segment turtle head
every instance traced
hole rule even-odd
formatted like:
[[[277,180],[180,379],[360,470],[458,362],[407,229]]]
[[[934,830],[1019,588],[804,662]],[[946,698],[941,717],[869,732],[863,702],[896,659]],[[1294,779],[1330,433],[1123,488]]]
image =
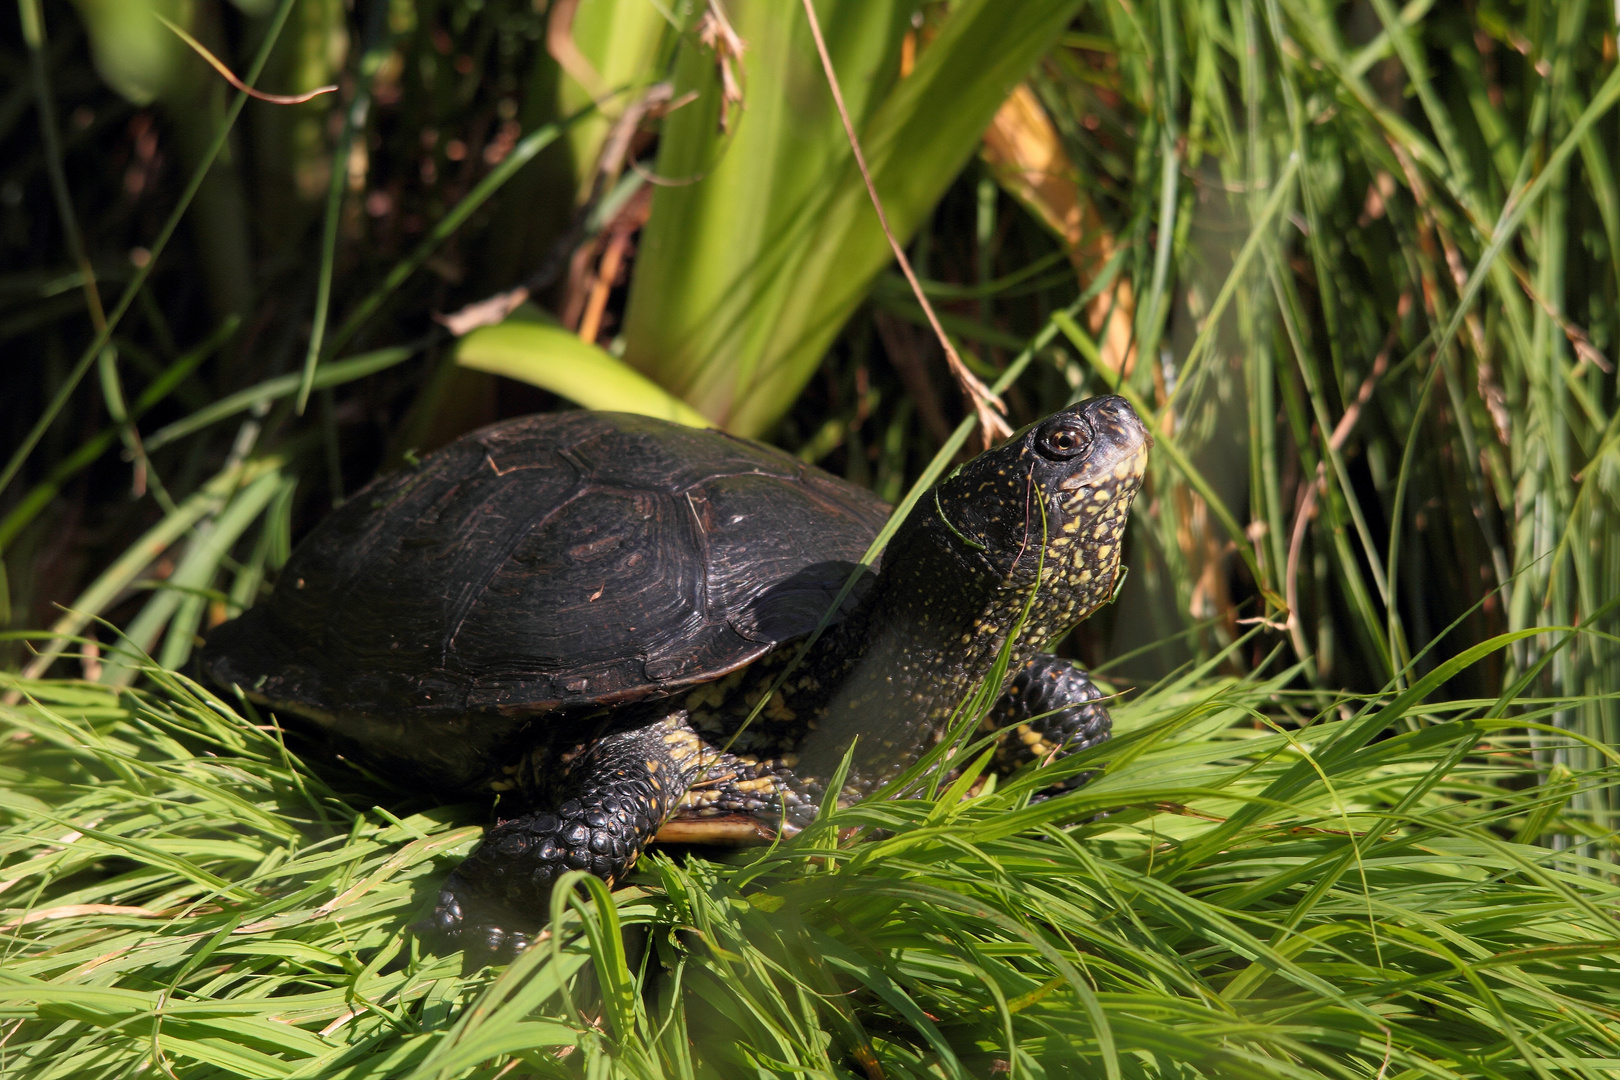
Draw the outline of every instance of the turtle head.
[[[963,465],[920,498],[888,546],[875,588],[825,645],[821,668],[840,684],[803,755],[801,775],[830,775],[855,734],[863,734],[854,767],[857,775],[883,777],[895,762],[928,746],[977,680],[992,670],[1000,650],[1010,645],[1008,680],[1032,656],[1112,597],[1119,575],[1120,549],[1130,504],[1142,482],[1150,437],[1128,402],[1111,395],[1085,401],[1051,415]]]
[[[937,514],[944,536],[936,529],[939,538],[976,554],[966,556],[970,562],[987,563],[1006,583],[1025,593],[1038,572],[1051,619],[1071,625],[1111,598],[1119,571],[1122,538],[1130,505],[1143,479],[1151,437],[1131,406],[1121,396],[1103,396],[1082,401],[1020,431],[1003,444],[964,464],[915,510],[916,515]]]

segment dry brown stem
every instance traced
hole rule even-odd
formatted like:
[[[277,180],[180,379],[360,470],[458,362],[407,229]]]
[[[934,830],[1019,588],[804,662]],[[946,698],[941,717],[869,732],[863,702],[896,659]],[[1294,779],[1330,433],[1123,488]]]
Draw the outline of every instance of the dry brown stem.
[[[698,25],[698,35],[701,43],[714,51],[722,89],[722,100],[718,121],[720,133],[727,134],[730,130],[732,108],[743,105],[744,95],[736,72],[746,48],[746,42],[735,32],[718,0],[708,0],[707,8]]]
[[[811,0],[802,0],[825,75],[854,156],[885,235],[900,267],[945,352],[950,369],[978,417],[981,439],[985,446],[1012,433],[1004,417],[1007,410],[1001,400],[965,366],[941,325],[888,221],[847,110],[821,29]]]
[[[546,47],[549,54],[567,74],[580,84],[599,106],[611,95],[611,90],[600,74],[575,44],[572,34],[572,26],[579,0],[553,0],[547,22]]]
[[[287,105],[302,104],[324,94],[335,92],[340,88],[336,85],[322,86],[302,94],[292,95],[277,95],[260,91],[247,85],[210,51],[188,32],[162,15],[156,14],[158,19],[201,57],[235,89],[257,100],[272,104]]]

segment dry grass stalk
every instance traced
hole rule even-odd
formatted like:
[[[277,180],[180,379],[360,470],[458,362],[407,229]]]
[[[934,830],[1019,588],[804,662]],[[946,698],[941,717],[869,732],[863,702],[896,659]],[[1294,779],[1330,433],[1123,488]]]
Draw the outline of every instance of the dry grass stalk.
[[[882,228],[898,264],[945,352],[949,367],[977,415],[981,440],[985,446],[1011,434],[1011,428],[1005,420],[1006,408],[999,398],[966,367],[946,334],[905,253],[890,227],[857,137],[831,62],[830,56],[811,0],[804,0],[803,4],[825,75],[854,156]]]

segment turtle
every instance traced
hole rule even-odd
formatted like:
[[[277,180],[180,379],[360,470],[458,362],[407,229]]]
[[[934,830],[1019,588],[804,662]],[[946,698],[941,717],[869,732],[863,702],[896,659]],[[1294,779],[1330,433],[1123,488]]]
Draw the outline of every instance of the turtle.
[[[267,600],[211,630],[199,658],[204,677],[261,705],[313,721],[382,776],[457,797],[498,795],[496,822],[445,882],[421,928],[451,945],[497,954],[523,947],[541,921],[553,883],[571,868],[619,881],[654,837],[693,841],[795,832],[814,819],[839,768],[848,768],[834,801],[844,806],[882,787],[942,738],[954,710],[1006,650],[1009,675],[985,722],[1008,730],[1001,751],[1010,761],[1069,754],[1107,739],[1112,724],[1100,691],[1080,667],[1045,650],[1115,594],[1128,509],[1141,483],[1152,439],[1125,399],[1100,395],[1064,408],[961,465],[920,497],[881,558],[828,614],[891,511],[877,496],[768,445],[641,415],[574,410],[512,419],[472,432],[363,488],[295,547]]]

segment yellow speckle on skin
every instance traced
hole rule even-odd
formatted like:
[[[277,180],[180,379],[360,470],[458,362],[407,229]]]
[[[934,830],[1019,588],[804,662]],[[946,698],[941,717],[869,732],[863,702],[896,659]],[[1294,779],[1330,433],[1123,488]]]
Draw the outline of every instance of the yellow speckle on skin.
[[[1082,522],[1078,519],[1074,519],[1064,524],[1063,531],[1067,533],[1076,533],[1079,529]]]
[[[1097,558],[1100,560],[1106,560],[1112,557],[1114,550],[1112,544],[1103,544],[1097,550]]]
[[[1109,501],[1112,496],[1111,490],[1106,488],[1099,488],[1093,494],[1093,500],[1099,503],[1105,503]]]
[[[687,730],[675,730],[663,735],[663,741],[670,749],[671,756],[677,764],[682,766],[702,752],[702,743],[696,735]]]

